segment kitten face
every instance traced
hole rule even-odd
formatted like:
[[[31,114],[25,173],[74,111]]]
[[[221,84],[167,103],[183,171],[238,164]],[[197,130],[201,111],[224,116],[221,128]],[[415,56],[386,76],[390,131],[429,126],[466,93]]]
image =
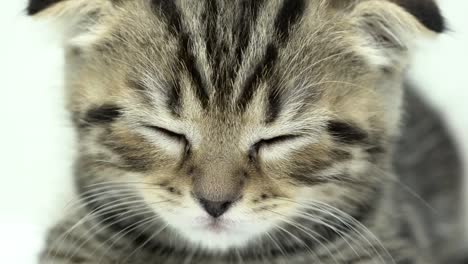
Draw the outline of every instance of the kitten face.
[[[359,218],[378,190],[388,161],[388,142],[396,132],[399,113],[399,87],[406,49],[398,46],[397,33],[387,35],[380,20],[372,21],[373,7],[383,8],[380,0],[343,10],[309,1],[188,1],[123,1],[111,4],[103,1],[97,10],[88,14],[93,17],[92,29],[71,39],[68,51],[68,81],[70,88],[70,107],[79,131],[81,165],[86,173],[78,176],[82,187],[97,183],[126,183],[171,230],[193,245],[215,250],[243,247],[290,223],[299,223],[321,214],[320,205],[331,205]],[[417,22],[392,4],[386,3],[405,21]]]

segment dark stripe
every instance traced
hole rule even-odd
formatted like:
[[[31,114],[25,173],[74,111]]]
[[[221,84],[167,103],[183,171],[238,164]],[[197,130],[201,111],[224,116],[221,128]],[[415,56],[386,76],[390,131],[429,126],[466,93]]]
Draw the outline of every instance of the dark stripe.
[[[173,80],[170,86],[170,89],[167,95],[167,104],[168,108],[174,116],[179,117],[181,116],[181,111],[182,106],[181,101],[181,89],[180,84],[178,80]]]
[[[26,11],[28,15],[34,15],[59,2],[63,1],[64,0],[30,0]]]
[[[321,158],[317,156],[302,160],[300,159],[294,159],[294,168],[288,176],[293,184],[298,185],[304,185],[313,186],[315,185],[332,183],[339,184],[353,184],[360,183],[355,180],[345,173],[341,174],[327,175],[321,175],[321,172],[338,162],[343,162],[352,159],[352,154],[344,150],[335,149],[330,151],[327,155]]]
[[[142,172],[146,172],[152,169],[154,165],[154,161],[152,158],[151,153],[148,153],[148,149],[145,149],[145,144],[129,144],[117,137],[111,132],[113,131],[109,131],[100,137],[99,141],[101,145],[107,147],[111,151],[116,154],[121,158],[122,162],[118,163],[106,163],[106,165],[115,167],[125,171]],[[99,164],[99,161],[96,163]]]
[[[330,175],[324,176],[316,175],[317,170],[312,170],[308,173],[293,173],[288,175],[292,180],[292,184],[299,186],[306,186],[311,187],[317,185],[327,184],[346,185],[358,185],[363,183],[352,179],[348,174],[340,174]]]
[[[119,107],[115,105],[111,104],[106,104],[101,106],[88,110],[84,119],[85,123],[84,126],[97,124],[106,124],[114,121],[122,115],[122,109]]]
[[[348,144],[352,144],[361,143],[368,138],[367,133],[361,129],[350,124],[340,121],[329,121],[327,125],[327,129],[330,134],[337,140],[343,143]]]
[[[252,99],[262,79],[263,78],[270,74],[273,67],[278,57],[278,51],[275,45],[271,44],[268,44],[265,54],[261,62],[256,67],[253,72],[247,80],[245,86],[239,99],[238,104],[242,110],[246,110],[245,109],[248,104]]]
[[[148,87],[147,87],[145,83],[139,80],[136,80],[136,78],[128,78],[127,83],[128,87],[133,89],[138,94],[145,104],[151,105],[154,101],[152,95],[150,95],[154,92]]]
[[[266,120],[265,120],[267,124],[272,123],[277,119],[281,110],[281,99],[279,94],[278,93],[278,89],[274,88],[271,88],[269,92],[267,100]],[[272,87],[277,87],[275,86],[274,86]]]
[[[200,100],[203,108],[207,108],[209,97],[206,90],[206,85],[203,80],[201,74],[197,68],[196,63],[196,59],[194,55],[193,55],[191,51],[193,45],[188,35],[184,33],[180,36],[181,40],[181,43],[178,56],[181,61],[182,61],[183,65],[188,72],[193,86],[196,97]]]
[[[213,65],[213,69],[218,69],[219,64],[221,60],[220,55],[216,50],[217,42],[217,25],[218,11],[217,0],[206,0],[205,12],[204,14],[206,22],[205,34],[206,38],[206,44],[207,54]]]
[[[353,155],[349,152],[345,150],[339,149],[335,149],[331,151],[331,158],[336,161],[343,162],[341,161],[346,161],[352,159]]]
[[[253,97],[260,83],[262,78],[267,78],[269,73],[271,73],[273,67],[278,57],[278,50],[276,46],[270,43],[267,47],[265,55],[262,61],[255,69],[252,75],[247,79],[246,84],[241,95],[238,103],[241,109],[244,110]],[[291,27],[297,23],[305,11],[305,0],[285,0],[275,20],[275,29],[279,37],[279,44],[283,44],[289,37]],[[281,103],[279,96],[274,96],[278,89],[271,89],[268,96],[268,104],[266,114],[266,122],[269,123],[274,122],[279,115]],[[257,10],[260,5],[258,3]]]
[[[180,46],[178,54],[178,58],[181,60],[184,67],[188,72],[195,89],[195,93],[201,102],[204,109],[208,103],[208,95],[205,89],[206,86],[203,81],[201,74],[196,66],[196,58],[192,52],[193,44],[188,34],[182,25],[180,12],[174,0],[152,0],[152,7],[155,12],[166,18],[171,34],[180,39]],[[174,92],[177,92],[177,85],[174,85],[175,89],[170,96],[174,95]]]
[[[193,44],[189,37],[188,33],[186,33],[182,25],[180,13],[178,8],[174,1],[162,0],[152,0],[152,6],[154,11],[166,18],[170,32],[176,37],[180,38],[180,45],[178,54],[179,59],[181,60],[184,67],[188,72],[195,89],[195,94],[200,100],[203,107],[206,107],[208,100],[208,96],[205,90],[205,86],[203,83],[201,75],[196,66],[196,59],[191,51]],[[168,102],[174,110],[179,105],[180,106],[179,98],[180,92],[180,86],[175,80],[171,88],[172,89],[168,97],[169,98]]]
[[[294,185],[311,187],[317,185],[326,184],[332,182],[328,179],[323,177],[316,177],[312,176],[309,174],[301,174],[293,173],[288,176],[294,181],[293,183]]]
[[[306,5],[304,0],[285,0],[276,18],[275,23],[275,27],[278,34],[281,42],[285,42],[288,38],[290,33],[290,29],[298,22],[304,13]]]
[[[195,94],[200,100],[203,107],[206,107],[208,100],[208,96],[205,90],[205,86],[203,83],[201,75],[196,66],[196,59],[191,50],[193,45],[188,34],[183,28],[179,10],[174,1],[162,0],[152,0],[153,11],[154,10],[158,12],[166,18],[169,26],[170,32],[175,36],[180,38],[180,44],[178,56],[185,68],[188,72],[195,89]],[[177,102],[172,100],[177,97],[176,94],[180,95],[180,88],[178,83],[174,83],[172,88],[174,88],[169,96],[171,103]],[[181,104],[175,104],[172,106],[176,106]]]
[[[167,97],[166,103],[168,108],[175,117],[180,117],[181,113],[181,89],[180,84],[178,80],[173,80],[167,85],[169,88],[166,95]],[[151,95],[152,91],[144,83],[133,78],[129,78],[127,81],[129,87],[135,90],[142,98],[144,102],[151,105],[153,103],[153,99]]]
[[[227,39],[218,38],[218,35],[223,33],[217,32],[218,18],[220,16],[216,0],[206,0],[206,10],[204,14],[204,18],[206,26],[205,31],[207,50],[207,55],[212,67],[216,72],[212,77],[212,85],[217,88],[216,98],[218,106],[224,106],[226,101],[229,100],[233,90],[232,85],[237,76],[242,60],[243,55],[250,41],[251,33],[252,29],[256,23],[259,11],[264,1],[262,0],[242,0],[236,3],[239,10],[238,16],[233,23],[232,32],[233,40],[229,43]],[[227,62],[228,58],[231,61]]]
[[[221,98],[226,98],[231,90],[228,87],[228,81],[231,78],[233,69],[232,65],[227,65],[223,62],[228,56],[230,45],[223,39],[218,37],[219,34],[224,34],[217,30],[219,14],[217,0],[206,0],[205,11],[203,14],[203,18],[205,26],[206,55],[213,71],[211,78],[212,85],[217,89],[216,100],[219,102]],[[223,105],[223,103],[216,103],[219,105]]]
[[[135,90],[140,93],[144,93],[148,91],[149,90],[147,86],[142,82],[138,80],[132,79],[134,78],[129,78],[127,81],[129,87]]]
[[[251,32],[257,20],[260,8],[263,4],[264,0],[245,0],[241,2],[241,11],[238,23],[235,34],[238,40],[238,45],[236,49],[236,55],[238,64],[241,64],[242,60],[242,56],[250,41],[251,37]]]
[[[182,31],[182,25],[179,10],[174,0],[152,0],[151,3],[152,8],[155,13],[160,15],[164,17],[167,21],[170,32],[175,35],[178,33]]]
[[[296,185],[306,185],[311,186],[328,183],[333,181],[333,177],[325,177],[318,175],[318,171],[319,172],[331,166],[334,161],[329,158],[327,159],[319,160],[315,160],[311,159],[300,162],[295,160],[295,169],[288,175],[290,178],[292,183]]]

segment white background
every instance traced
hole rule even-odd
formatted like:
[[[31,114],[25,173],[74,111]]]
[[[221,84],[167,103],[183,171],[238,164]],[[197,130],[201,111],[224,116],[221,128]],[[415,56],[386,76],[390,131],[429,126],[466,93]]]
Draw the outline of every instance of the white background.
[[[24,16],[25,1],[9,0],[1,2],[0,11],[0,90],[0,262],[7,264],[35,264],[35,257],[42,244],[46,228],[53,223],[68,200],[71,192],[71,174],[73,151],[73,133],[64,109],[62,82],[62,53],[58,37],[54,35],[47,24],[33,20]],[[446,117],[459,140],[461,148],[468,154],[468,81],[468,0],[439,0],[444,12],[450,23],[451,32],[434,41],[422,43],[420,52],[415,56],[415,61],[411,70],[411,78],[420,83],[425,95],[433,102]]]

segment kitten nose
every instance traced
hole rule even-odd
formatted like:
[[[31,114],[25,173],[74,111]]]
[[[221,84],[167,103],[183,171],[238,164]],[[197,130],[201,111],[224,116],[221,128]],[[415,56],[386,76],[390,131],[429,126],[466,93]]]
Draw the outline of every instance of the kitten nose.
[[[211,215],[212,217],[217,218],[221,216],[223,214],[229,209],[233,202],[234,201],[212,201],[201,198],[198,199],[198,200],[207,213]]]

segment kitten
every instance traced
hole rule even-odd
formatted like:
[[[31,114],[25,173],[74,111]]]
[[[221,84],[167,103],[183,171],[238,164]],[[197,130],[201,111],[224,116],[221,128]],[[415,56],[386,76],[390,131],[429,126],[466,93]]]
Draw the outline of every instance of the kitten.
[[[402,151],[394,151],[399,132],[403,93],[402,82],[415,37],[443,32],[445,22],[433,1],[364,0],[360,1],[312,0],[31,0],[28,10],[31,15],[59,18],[66,26],[66,40],[68,105],[78,134],[79,145],[75,176],[79,198],[50,234],[40,263],[83,264],[216,263],[441,263],[447,257],[441,253],[453,248],[456,212],[458,172],[456,158],[447,173],[447,188],[438,188],[441,174],[424,168],[444,158],[412,157],[422,152],[421,132],[411,129],[402,135],[413,137],[402,145]],[[443,128],[434,135],[448,141],[441,147],[457,157]],[[414,193],[424,180],[433,193],[423,191],[423,198]],[[450,219],[443,219],[426,208],[434,207]],[[445,223],[449,223],[450,232],[434,233]],[[392,156],[395,152],[398,173],[393,173]],[[440,121],[432,113],[429,120],[439,127]],[[410,120],[409,126],[421,119],[419,115]],[[414,197],[430,200],[428,205]],[[443,205],[436,202],[443,198]]]

